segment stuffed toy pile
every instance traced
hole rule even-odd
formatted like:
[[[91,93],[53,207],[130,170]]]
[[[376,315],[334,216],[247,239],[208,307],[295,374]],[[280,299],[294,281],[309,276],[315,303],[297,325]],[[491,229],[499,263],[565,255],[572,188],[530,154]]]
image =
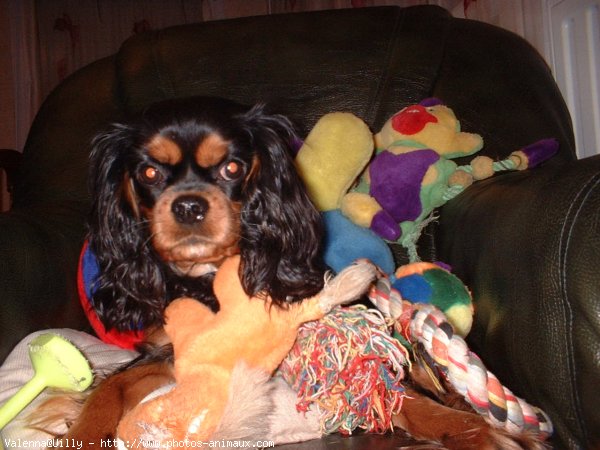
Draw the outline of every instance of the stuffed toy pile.
[[[554,155],[559,148],[556,139],[544,139],[512,153],[505,161],[494,161],[486,156],[476,156],[468,165],[458,166],[452,159],[473,155],[484,147],[481,135],[462,131],[460,123],[453,111],[438,99],[430,98],[404,108],[392,116],[374,136],[362,120],[350,113],[331,113],[322,117],[308,135],[296,157],[296,166],[306,185],[312,200],[321,212],[326,231],[324,261],[335,271],[341,270],[356,259],[366,258],[374,262],[391,280],[395,289],[408,301],[431,304],[441,309],[459,334],[464,337],[470,331],[473,311],[470,293],[442,262],[419,264],[417,242],[424,227],[435,218],[434,211],[462,192],[475,181],[485,179],[501,171],[533,168]],[[397,268],[388,243],[399,244],[406,249],[411,264]]]
[[[503,170],[523,170],[535,167],[553,156],[559,148],[556,139],[544,139],[513,152],[505,161],[494,161],[486,156],[476,156],[469,165],[459,166],[452,159],[472,155],[483,148],[483,139],[479,135],[462,131],[459,121],[452,110],[438,99],[430,98],[418,104],[407,106],[391,117],[374,137],[362,120],[349,113],[333,113],[323,116],[307,137],[296,158],[297,167],[307,186],[312,199],[323,214],[329,232],[327,254],[329,263],[334,270],[348,265],[347,251],[355,244],[351,256],[383,250],[381,242],[363,230],[368,229],[376,236],[389,242],[397,242],[406,248],[411,262],[420,260],[415,246],[422,229],[432,217],[433,211],[463,191],[475,181],[485,179]],[[373,261],[383,261],[378,265],[388,274],[393,263],[389,258],[378,254]],[[358,226],[353,228],[345,219]],[[358,174],[362,175],[355,186]]]
[[[552,432],[551,422],[542,411],[529,405],[502,386],[452,329],[442,312],[431,305],[421,306],[404,301],[382,274],[368,294],[379,310],[368,310],[362,306],[342,307],[337,305],[353,300],[369,289],[376,279],[375,266],[365,262],[352,265],[330,280],[318,295],[285,308],[273,306],[268,298],[247,297],[239,280],[239,255],[225,261],[216,274],[214,287],[222,309],[217,314],[193,299],[178,299],[167,307],[165,329],[173,343],[175,360],[175,384],[164,386],[125,414],[117,428],[119,448],[147,448],[198,447],[209,441],[271,441],[278,444],[314,439],[333,432],[351,434],[359,429],[371,432],[385,432],[393,428],[394,417],[400,413],[404,396],[403,380],[410,369],[409,347],[417,343],[424,345],[442,376],[470,401],[476,411],[492,420],[495,425],[511,432],[530,431],[543,439]]]

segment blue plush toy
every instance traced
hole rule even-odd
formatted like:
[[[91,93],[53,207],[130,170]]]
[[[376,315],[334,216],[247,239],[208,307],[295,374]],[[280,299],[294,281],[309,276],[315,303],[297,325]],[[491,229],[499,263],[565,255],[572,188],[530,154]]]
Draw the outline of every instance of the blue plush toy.
[[[326,263],[333,271],[337,273],[358,259],[365,258],[371,261],[387,274],[393,274],[395,267],[394,261],[390,249],[386,243],[371,230],[356,225],[343,215],[339,209],[321,212],[325,227],[324,258]]]

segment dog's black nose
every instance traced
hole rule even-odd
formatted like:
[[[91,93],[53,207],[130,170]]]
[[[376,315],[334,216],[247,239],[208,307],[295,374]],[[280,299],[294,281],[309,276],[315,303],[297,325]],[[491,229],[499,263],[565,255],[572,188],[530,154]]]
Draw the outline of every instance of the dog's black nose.
[[[194,195],[182,195],[173,201],[171,209],[178,223],[190,225],[200,222],[204,219],[209,206],[207,200],[200,196]]]

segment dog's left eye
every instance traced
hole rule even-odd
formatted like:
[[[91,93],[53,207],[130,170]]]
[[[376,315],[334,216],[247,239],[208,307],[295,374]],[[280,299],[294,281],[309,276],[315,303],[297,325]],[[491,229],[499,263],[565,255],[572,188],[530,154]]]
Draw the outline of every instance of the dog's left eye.
[[[162,181],[163,177],[162,173],[155,167],[149,165],[143,167],[139,173],[140,180],[146,184],[153,185],[158,183]]]
[[[243,174],[243,166],[239,163],[235,161],[228,161],[222,165],[219,171],[220,177],[228,181],[232,181],[240,178]]]

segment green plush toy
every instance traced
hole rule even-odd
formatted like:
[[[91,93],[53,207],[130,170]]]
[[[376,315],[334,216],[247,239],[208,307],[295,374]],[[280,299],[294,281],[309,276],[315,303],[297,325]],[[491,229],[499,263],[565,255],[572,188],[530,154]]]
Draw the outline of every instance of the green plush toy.
[[[465,187],[473,180],[463,171],[457,171],[457,165],[450,158],[471,155],[482,148],[483,140],[479,135],[462,132],[459,122],[451,109],[433,100],[405,108],[388,120],[375,138],[377,154],[365,172],[358,187],[344,197],[342,201],[342,212],[356,224],[372,229],[376,234],[389,241],[398,241],[409,250],[410,260],[419,260],[414,245],[426,220],[433,210],[447,201],[447,190],[449,186]]]

